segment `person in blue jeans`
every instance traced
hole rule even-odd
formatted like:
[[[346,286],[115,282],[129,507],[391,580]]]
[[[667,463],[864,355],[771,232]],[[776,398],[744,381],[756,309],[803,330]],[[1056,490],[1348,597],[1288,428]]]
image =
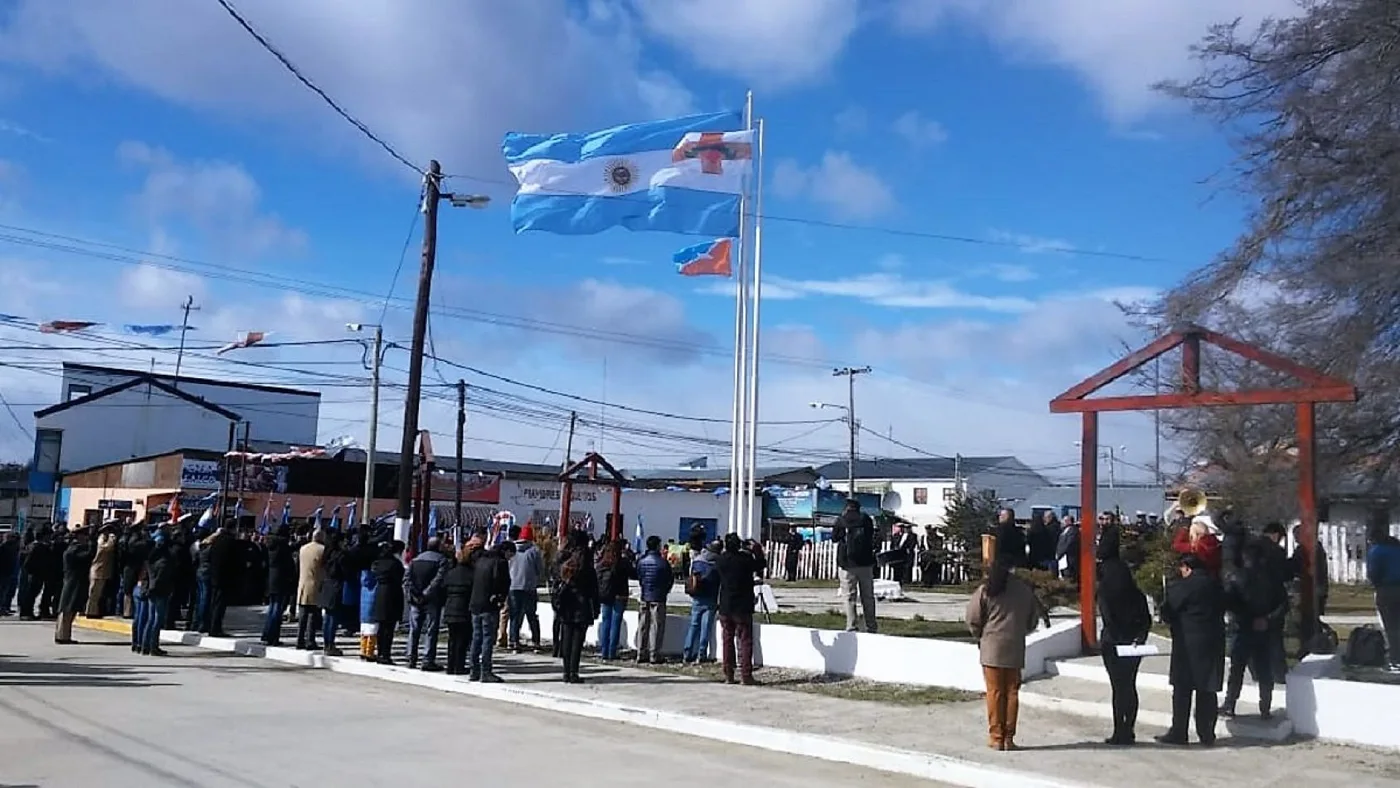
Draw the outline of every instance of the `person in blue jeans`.
[[[687,664],[697,664],[709,658],[709,651],[716,618],[720,581],[715,565],[723,544],[717,540],[708,545],[691,563],[690,570],[686,580],[686,590],[691,599],[691,609],[688,628],[683,647],[683,662]]]
[[[501,610],[510,590],[510,560],[516,551],[513,542],[503,542],[495,547],[477,554],[473,566],[473,578],[469,606],[472,622],[472,639],[468,662],[470,680],[496,684],[502,680],[494,673],[493,654]]]
[[[136,591],[143,598],[138,607],[138,626],[132,627],[140,632],[139,652],[145,655],[162,656],[166,653],[160,648],[160,631],[167,618],[170,598],[173,592],[175,567],[166,535],[163,531],[157,531],[152,538],[153,545],[147,557]]]
[[[599,624],[598,657],[604,660],[617,660],[620,648],[623,617],[627,607],[629,592],[629,581],[636,576],[635,568],[625,548],[625,541],[616,539],[607,544],[602,550],[595,567],[598,578],[601,619]]]
[[[262,642],[269,646],[280,646],[282,626],[287,604],[295,594],[298,581],[298,573],[295,555],[290,542],[290,528],[282,524],[267,541],[267,582],[268,604],[261,637]]]
[[[533,541],[533,529],[529,524],[522,529],[512,528],[515,550],[509,564],[510,584],[508,604],[508,644],[517,654],[521,648],[521,630],[523,622],[529,621],[532,648],[539,649],[541,639],[540,622],[537,614],[538,598],[538,588],[545,576],[546,572],[542,551],[536,547]]]
[[[144,645],[144,637],[148,612],[147,596],[144,578],[137,581],[132,591],[133,615],[131,626],[131,652],[140,653]]]

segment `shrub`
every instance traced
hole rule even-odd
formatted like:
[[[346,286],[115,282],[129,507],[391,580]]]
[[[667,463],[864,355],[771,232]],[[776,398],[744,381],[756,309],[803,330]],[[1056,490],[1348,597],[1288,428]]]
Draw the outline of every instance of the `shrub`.
[[[1061,578],[1050,572],[1043,570],[1017,569],[1014,573],[1033,587],[1039,599],[1047,608],[1064,607],[1074,607],[1078,605],[1078,587],[1074,582]]]

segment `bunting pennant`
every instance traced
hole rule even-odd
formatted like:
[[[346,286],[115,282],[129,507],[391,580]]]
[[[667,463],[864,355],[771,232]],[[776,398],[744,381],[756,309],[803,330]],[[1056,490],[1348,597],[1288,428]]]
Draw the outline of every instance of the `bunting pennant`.
[[[253,331],[240,333],[235,341],[225,345],[216,351],[216,355],[221,355],[227,352],[237,349],[248,348],[263,342],[271,332]]]
[[[125,324],[122,329],[127,333],[135,335],[159,337],[183,330],[190,331],[196,331],[197,327],[171,324],[156,324],[152,325],[132,324]]]
[[[93,321],[56,320],[40,323],[38,326],[38,330],[43,333],[68,333],[81,331],[101,324]]]

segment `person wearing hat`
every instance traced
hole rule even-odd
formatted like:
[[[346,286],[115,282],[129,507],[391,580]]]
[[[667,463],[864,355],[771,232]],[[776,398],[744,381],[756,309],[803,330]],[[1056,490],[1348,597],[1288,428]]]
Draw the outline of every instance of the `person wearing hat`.
[[[1198,554],[1181,555],[1177,562],[1178,579],[1168,586],[1162,608],[1162,619],[1171,627],[1171,653],[1169,677],[1173,689],[1171,726],[1167,733],[1156,737],[1160,743],[1180,746],[1188,743],[1187,733],[1193,710],[1198,740],[1204,747],[1215,744],[1215,728],[1218,717],[1218,695],[1224,683],[1225,667],[1225,600],[1221,584]]]
[[[89,575],[93,554],[89,528],[81,522],[69,528],[70,543],[62,555],[63,581],[58,599],[55,644],[72,644],[72,626],[78,612],[84,607],[88,591]]]
[[[103,523],[97,542],[90,570],[88,598],[84,613],[87,618],[102,618],[106,613],[109,587],[114,579],[117,557],[118,540],[117,533],[120,528],[120,522],[114,519],[109,519]]]

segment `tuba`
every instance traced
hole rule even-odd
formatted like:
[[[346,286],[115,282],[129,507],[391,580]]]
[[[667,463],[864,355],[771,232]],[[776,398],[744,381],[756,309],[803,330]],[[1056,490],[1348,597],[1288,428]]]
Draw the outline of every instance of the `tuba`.
[[[1175,513],[1180,512],[1188,518],[1193,518],[1205,512],[1208,506],[1208,498],[1202,491],[1192,488],[1186,488],[1181,491],[1176,502],[1169,506],[1164,512],[1163,519],[1165,524],[1170,525],[1175,519]]]

